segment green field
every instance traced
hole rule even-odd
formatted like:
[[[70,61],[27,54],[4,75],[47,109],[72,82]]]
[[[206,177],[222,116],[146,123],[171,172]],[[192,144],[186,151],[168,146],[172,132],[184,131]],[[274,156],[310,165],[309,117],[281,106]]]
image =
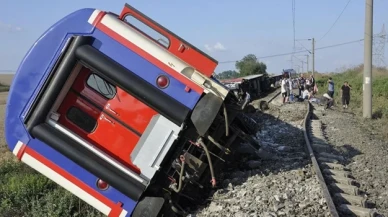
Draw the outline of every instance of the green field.
[[[352,86],[350,104],[351,111],[353,111],[357,116],[362,116],[363,92],[363,67],[362,65],[352,68],[340,73],[320,74],[315,74],[317,84],[319,89],[319,93],[322,94],[327,91],[327,81],[330,76],[335,83],[335,94],[334,94],[336,105],[341,106],[341,102],[340,89],[344,82],[348,81],[351,86]],[[381,68],[374,68],[372,71],[372,88],[373,118],[376,119],[384,118],[384,119],[388,118],[388,70]]]

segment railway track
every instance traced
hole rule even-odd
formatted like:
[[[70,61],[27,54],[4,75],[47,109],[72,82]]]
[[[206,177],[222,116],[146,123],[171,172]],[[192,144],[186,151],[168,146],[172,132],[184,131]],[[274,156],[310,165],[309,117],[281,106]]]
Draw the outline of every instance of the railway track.
[[[222,182],[223,187],[217,191],[210,200],[211,202],[195,212],[197,217],[212,216],[317,216],[360,216],[364,217],[378,216],[376,210],[369,208],[368,202],[347,169],[345,158],[336,152],[327,142],[321,123],[314,114],[319,112],[309,103],[281,104],[278,91],[264,98],[260,99],[270,103],[270,109],[250,115],[261,128],[256,137],[262,147],[262,152],[256,152],[257,156],[253,155],[245,157],[236,167],[226,174]],[[251,153],[247,146],[243,153]]]
[[[308,109],[304,121],[304,135],[306,142],[306,148],[311,160],[316,175],[318,179],[331,215],[334,217],[342,216],[373,217],[378,215],[375,209],[368,208],[368,202],[358,187],[357,181],[353,179],[351,173],[344,164],[346,159],[342,156],[336,153],[327,142],[322,128],[322,124],[314,113],[314,108],[312,104],[308,103]]]

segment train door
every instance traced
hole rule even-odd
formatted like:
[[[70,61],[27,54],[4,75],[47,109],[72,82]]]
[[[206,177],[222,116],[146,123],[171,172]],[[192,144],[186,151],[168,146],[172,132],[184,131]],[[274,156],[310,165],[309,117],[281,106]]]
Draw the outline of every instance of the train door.
[[[209,78],[213,75],[214,71],[218,64],[216,60],[203,52],[191,44],[184,40],[161,25],[136,9],[128,4],[126,4],[123,9],[119,17],[119,19],[125,22],[166,49],[174,55],[181,59],[185,62],[192,66],[199,71],[204,75]]]
[[[116,159],[136,172],[140,174],[140,170],[130,161],[130,155],[138,142],[143,132],[156,112],[132,96],[121,89],[109,83],[96,73],[87,68],[83,67],[77,77],[58,110],[60,117],[58,122],[108,154]]]

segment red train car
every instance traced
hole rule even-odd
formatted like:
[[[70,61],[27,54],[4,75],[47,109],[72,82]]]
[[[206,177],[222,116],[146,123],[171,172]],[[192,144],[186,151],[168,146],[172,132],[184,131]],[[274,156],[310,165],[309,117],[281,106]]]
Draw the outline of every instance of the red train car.
[[[137,20],[152,28],[154,33],[160,37],[156,39],[155,37],[150,37],[151,40],[155,40],[169,51],[174,55],[178,57],[193,67],[207,77],[211,77],[215,70],[218,64],[218,62],[214,59],[186,41],[167,29],[162,26],[136,9],[128,4],[126,4],[121,13],[119,17],[122,20],[132,25],[132,21],[136,22]]]

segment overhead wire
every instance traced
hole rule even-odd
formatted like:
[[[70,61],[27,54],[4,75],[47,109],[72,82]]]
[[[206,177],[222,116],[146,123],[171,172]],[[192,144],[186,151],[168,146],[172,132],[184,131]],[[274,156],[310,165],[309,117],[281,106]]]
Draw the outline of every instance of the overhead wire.
[[[336,44],[331,45],[317,48],[314,50],[319,50],[331,48],[345,45],[349,44],[356,43],[363,41],[365,39],[357,39],[359,40],[355,40],[342,43]],[[309,52],[306,50],[301,50],[303,51],[290,52],[277,54],[265,56],[259,57],[257,57],[257,59],[261,59],[268,58],[284,56],[290,55],[298,53],[300,53]],[[236,62],[241,60],[232,60],[230,61],[223,61],[218,63],[220,64],[227,63],[231,63]]]
[[[345,6],[337,18],[326,33],[318,40],[320,41],[328,34],[338,21],[341,17],[344,12],[348,6],[349,4],[352,0],[348,0],[347,4]]]
[[[304,46],[301,42],[297,40],[300,45],[308,52],[311,54],[311,51]]]
[[[295,37],[296,33],[295,22],[295,0],[292,0],[292,13],[293,29],[293,51],[294,53],[296,48],[295,47],[296,38]],[[293,62],[294,54],[292,54],[291,59],[291,65],[295,64]]]
[[[294,47],[293,49],[295,50],[295,41],[296,41],[295,37],[296,33],[295,20],[295,0],[292,0],[292,10],[293,26],[293,47]]]

